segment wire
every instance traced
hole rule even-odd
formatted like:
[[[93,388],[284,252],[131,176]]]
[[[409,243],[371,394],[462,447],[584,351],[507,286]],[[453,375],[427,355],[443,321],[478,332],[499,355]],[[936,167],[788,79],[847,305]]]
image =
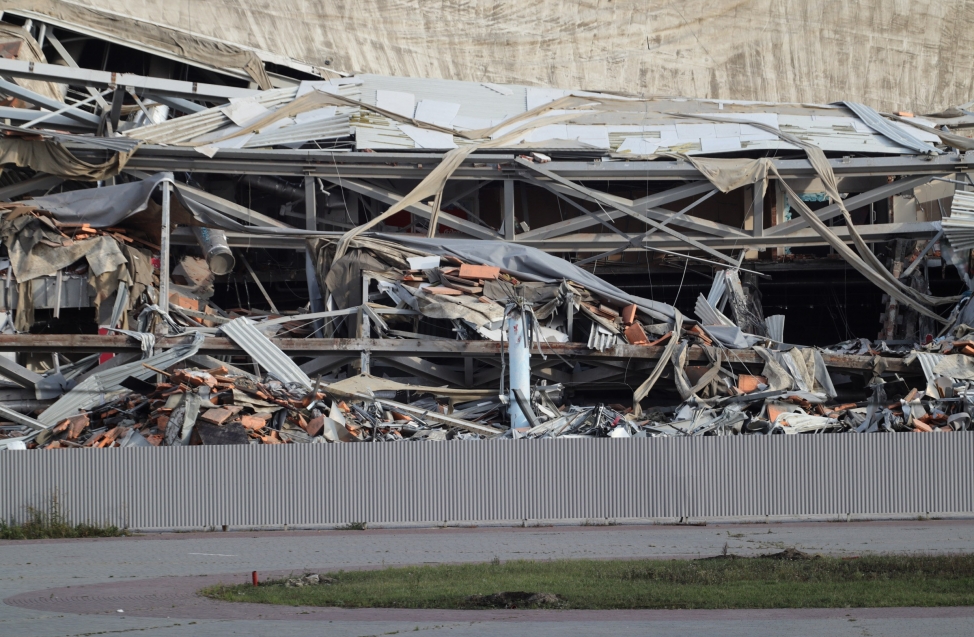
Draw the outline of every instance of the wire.
[[[685,265],[683,273],[679,287],[676,296],[672,305],[675,307],[678,299],[680,295],[684,281],[687,268],[690,259],[685,260]]]

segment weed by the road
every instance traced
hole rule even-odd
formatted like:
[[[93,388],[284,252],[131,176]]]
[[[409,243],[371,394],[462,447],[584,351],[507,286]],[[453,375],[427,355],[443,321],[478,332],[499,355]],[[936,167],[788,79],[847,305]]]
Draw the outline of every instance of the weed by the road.
[[[70,524],[55,494],[51,499],[46,511],[28,506],[26,519],[19,523],[14,520],[0,520],[0,539],[9,540],[32,539],[90,538],[97,537],[117,537],[130,535],[129,531],[113,525],[100,526],[84,523]]]
[[[683,608],[809,608],[974,605],[974,555],[879,555],[850,559],[806,556],[790,549],[774,557],[748,558],[727,554],[704,560],[566,560],[545,562],[492,560],[482,564],[398,567],[380,570],[327,573],[330,583],[296,588],[285,587],[283,580],[259,586],[215,586],[201,593],[219,600],[314,606],[417,608],[481,608],[483,598],[512,599],[519,595],[546,594],[558,599],[558,607],[585,609]]]

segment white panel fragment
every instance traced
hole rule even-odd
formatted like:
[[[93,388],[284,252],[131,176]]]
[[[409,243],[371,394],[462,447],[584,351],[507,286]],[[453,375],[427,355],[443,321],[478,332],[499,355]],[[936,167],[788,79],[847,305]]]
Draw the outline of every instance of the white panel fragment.
[[[573,125],[569,124],[567,128],[568,139],[576,140],[595,147],[608,149],[610,145],[607,126],[601,125]]]
[[[381,109],[392,112],[410,119],[414,118],[415,104],[415,96],[411,93],[378,89],[376,92],[376,106]]]
[[[297,124],[301,124],[326,119],[333,117],[337,114],[337,106],[327,106],[325,107],[297,114],[294,119]]]
[[[528,87],[526,91],[526,101],[527,111],[549,103],[569,94],[566,90],[546,88]]]
[[[503,121],[508,118],[490,119],[458,115],[453,120],[452,124],[453,128],[460,130],[477,130],[489,128]]]
[[[701,150],[704,152],[717,152],[737,150],[741,149],[741,141],[739,137],[722,137],[718,138],[701,138]]]
[[[714,125],[716,135],[718,138],[725,137],[740,137],[741,133],[741,124],[724,124],[718,123]]]
[[[482,86],[502,95],[508,96],[513,94],[513,90],[504,86],[492,83],[481,83],[481,87]]]
[[[525,141],[530,142],[540,142],[555,139],[569,140],[568,126],[564,124],[552,124],[539,127],[529,131],[525,137]]]
[[[413,140],[417,148],[430,149],[452,149],[457,147],[451,134],[425,129],[410,125],[403,124],[399,124],[399,129]]]
[[[930,143],[940,143],[940,137],[927,131],[917,128],[908,124],[896,121],[891,121],[890,123],[899,128],[900,128],[913,137],[922,141]],[[931,122],[922,122],[917,119],[918,123],[932,127],[934,127]]]
[[[660,145],[653,140],[635,137],[627,137],[619,147],[617,152],[624,153],[631,153],[637,155],[650,155],[656,152]]]
[[[251,122],[269,114],[270,110],[253,100],[253,98],[248,98],[237,102],[232,101],[229,105],[220,109],[226,116],[238,126],[245,127]]]
[[[682,140],[693,140],[708,137],[716,137],[715,124],[711,123],[701,124],[676,124],[676,130],[678,137]]]
[[[460,109],[460,105],[456,103],[445,102],[433,100],[421,100],[416,107],[415,119],[442,127],[447,128],[452,127],[454,121]]]

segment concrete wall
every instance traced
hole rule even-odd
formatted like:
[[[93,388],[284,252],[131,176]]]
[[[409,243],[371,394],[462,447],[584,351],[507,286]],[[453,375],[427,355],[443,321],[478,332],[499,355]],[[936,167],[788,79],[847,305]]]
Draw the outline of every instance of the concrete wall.
[[[827,102],[849,98],[877,108],[931,112],[974,99],[974,3],[970,0],[842,0],[826,2],[803,0],[589,0],[299,0],[81,0],[85,4],[269,50],[335,69],[385,74],[527,84],[633,93],[748,100]],[[2,5],[29,8],[30,0],[6,0]]]
[[[514,523],[540,521],[716,519],[827,518],[974,514],[974,433],[901,434],[702,437],[671,439],[578,439],[509,441],[53,450],[0,452],[0,519],[22,518],[27,506],[45,508],[54,492],[75,522],[112,523],[137,529],[222,527],[320,527],[355,522],[375,524]]]

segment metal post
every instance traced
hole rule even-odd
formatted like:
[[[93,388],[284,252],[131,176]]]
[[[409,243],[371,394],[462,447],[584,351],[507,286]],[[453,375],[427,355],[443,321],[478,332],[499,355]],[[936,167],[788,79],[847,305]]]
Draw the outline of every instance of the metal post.
[[[514,180],[504,180],[503,185],[503,217],[504,239],[508,241],[513,241],[515,237],[515,217]]]
[[[754,183],[753,188],[752,233],[753,237],[761,237],[764,233],[764,197],[762,183]]]
[[[314,259],[310,249],[306,247],[306,274],[310,305],[310,310],[315,313],[324,311],[324,304],[316,276]],[[314,177],[305,176],[304,182],[305,198],[305,217],[307,230],[317,231],[316,193],[315,189],[316,181]],[[315,321],[315,329],[314,336],[322,337],[323,320],[319,319]]]
[[[512,430],[530,426],[528,420],[518,403],[515,394],[516,390],[522,391],[523,396],[530,398],[530,344],[527,338],[523,316],[520,311],[514,310],[509,313],[507,320],[510,370],[509,379],[509,409]]]
[[[160,252],[160,291],[159,306],[164,313],[168,313],[169,305],[170,246],[170,236],[171,232],[170,211],[171,183],[166,179],[162,184],[162,214]]]

